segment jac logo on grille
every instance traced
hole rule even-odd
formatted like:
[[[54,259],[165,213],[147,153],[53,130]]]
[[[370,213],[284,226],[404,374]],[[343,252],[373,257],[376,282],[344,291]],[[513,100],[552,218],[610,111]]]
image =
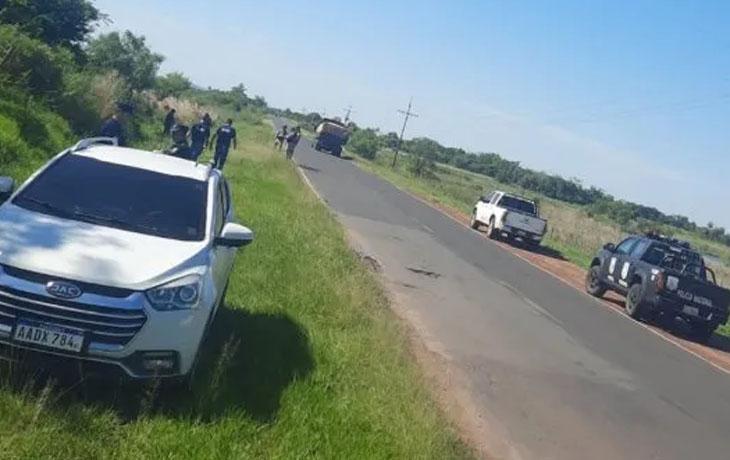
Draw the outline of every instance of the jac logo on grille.
[[[46,288],[47,292],[56,297],[64,299],[72,299],[77,298],[82,295],[82,291],[79,287],[74,284],[66,282],[60,281],[52,281],[47,283]]]

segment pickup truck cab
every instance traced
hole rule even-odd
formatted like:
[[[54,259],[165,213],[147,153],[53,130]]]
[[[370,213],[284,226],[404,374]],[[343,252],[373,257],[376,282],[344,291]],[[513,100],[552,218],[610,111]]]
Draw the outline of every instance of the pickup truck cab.
[[[608,289],[626,296],[625,310],[634,320],[659,315],[672,320],[678,317],[688,322],[697,339],[707,341],[717,327],[727,321],[730,307],[730,291],[718,285],[713,271],[705,265],[703,258],[685,242],[651,233],[643,236],[632,235],[617,245],[609,243],[595,256],[586,277],[586,289],[589,294],[600,298]]]
[[[481,197],[474,207],[471,219],[471,228],[478,229],[486,224],[489,238],[494,239],[505,237],[509,239],[518,238],[528,245],[538,246],[541,242],[546,230],[547,223],[545,219],[540,218],[537,204],[533,201],[514,195],[499,191]]]

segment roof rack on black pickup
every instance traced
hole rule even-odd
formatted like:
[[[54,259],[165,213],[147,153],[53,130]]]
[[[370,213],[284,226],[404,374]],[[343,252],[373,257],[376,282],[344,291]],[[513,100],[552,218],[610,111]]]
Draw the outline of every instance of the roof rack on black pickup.
[[[70,150],[73,152],[77,152],[85,149],[91,146],[100,144],[107,145],[118,146],[118,142],[117,138],[107,137],[94,137],[92,138],[86,138],[81,140],[74,145]]]
[[[667,244],[678,246],[687,249],[691,249],[691,246],[689,242],[666,236],[654,231],[650,231],[645,233],[646,237],[654,240],[663,242]]]

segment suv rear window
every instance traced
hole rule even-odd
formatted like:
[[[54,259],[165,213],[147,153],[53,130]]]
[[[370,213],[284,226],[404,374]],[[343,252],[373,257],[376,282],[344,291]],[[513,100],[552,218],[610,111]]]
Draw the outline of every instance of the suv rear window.
[[[536,211],[534,203],[525,200],[510,196],[504,195],[500,201],[498,205],[507,209],[521,212],[533,215],[536,215]]]
[[[679,271],[683,271],[697,278],[706,279],[705,267],[703,259],[698,253],[682,248],[673,247],[663,243],[656,242],[651,245],[642,258],[647,263]]]
[[[100,161],[92,158],[70,154],[58,160],[34,180],[13,200],[13,204],[32,211],[124,230],[139,233],[186,241],[202,241],[205,235],[207,192],[207,183],[200,181],[137,168]]]

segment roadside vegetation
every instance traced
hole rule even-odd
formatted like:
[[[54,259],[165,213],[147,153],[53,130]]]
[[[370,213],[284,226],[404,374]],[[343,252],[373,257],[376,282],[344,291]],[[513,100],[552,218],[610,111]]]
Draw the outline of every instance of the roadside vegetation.
[[[239,219],[256,231],[256,242],[241,252],[232,275],[225,308],[221,310],[205,348],[203,366],[189,395],[160,388],[111,387],[92,381],[72,381],[59,384],[6,369],[0,392],[0,423],[4,428],[0,451],[5,458],[461,458],[470,456],[435,406],[406,345],[404,332],[387,305],[387,300],[377,280],[348,248],[343,231],[329,212],[301,182],[292,165],[270,151],[271,128],[255,114],[244,113],[236,121],[242,143],[226,165]]]

